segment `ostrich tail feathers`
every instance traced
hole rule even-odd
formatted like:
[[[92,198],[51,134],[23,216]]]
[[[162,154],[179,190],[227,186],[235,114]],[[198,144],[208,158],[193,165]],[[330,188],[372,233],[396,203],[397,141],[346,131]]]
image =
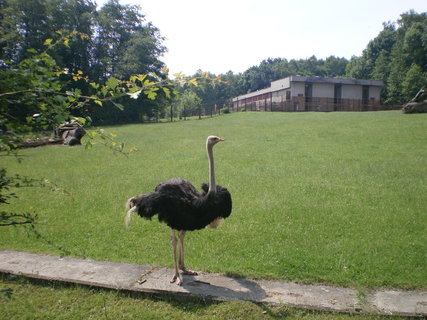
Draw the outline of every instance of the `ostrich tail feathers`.
[[[125,220],[124,220],[126,228],[129,228],[130,226],[132,212],[133,214],[135,211],[135,207],[132,208],[126,213]]]
[[[129,199],[128,200],[125,207],[127,211],[126,215],[124,220],[126,228],[129,228],[130,226],[131,216],[136,210],[136,206],[134,206],[133,202],[134,198],[133,197]]]
[[[157,212],[157,208],[158,198],[156,193],[151,193],[147,194],[143,194],[135,196],[127,200],[125,208],[127,212],[125,218],[125,223],[126,227],[129,227],[132,213],[136,213],[143,218],[150,220]]]
[[[128,199],[125,205],[125,210],[127,211],[133,207],[133,201],[134,197],[132,197]]]

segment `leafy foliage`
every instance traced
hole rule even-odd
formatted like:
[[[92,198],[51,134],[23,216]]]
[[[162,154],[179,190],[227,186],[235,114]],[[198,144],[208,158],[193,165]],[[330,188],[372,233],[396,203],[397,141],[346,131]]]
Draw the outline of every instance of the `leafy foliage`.
[[[427,13],[418,13],[411,11],[401,15],[401,18],[395,23],[384,23],[383,29],[376,38],[369,42],[361,57],[353,57],[347,67],[347,76],[356,78],[379,79],[384,80],[385,85],[383,89],[382,96],[383,101],[389,104],[399,104],[409,101],[419,90],[427,85],[427,41]]]
[[[182,93],[178,99],[177,104],[178,113],[179,112],[180,113],[180,117],[184,118],[184,119],[189,116],[196,114],[200,114],[202,103],[202,99],[194,92],[190,90],[186,90],[183,94]]]
[[[111,0],[98,10],[93,0],[38,0],[34,1],[16,0],[1,0],[0,5],[0,58],[2,67],[20,63],[34,54],[34,50],[41,52],[49,45],[49,55],[60,69],[66,69],[69,75],[78,75],[71,83],[61,85],[70,91],[77,90],[77,95],[91,96],[96,93],[90,83],[103,83],[111,78],[124,80],[135,74],[156,74],[168,78],[162,71],[164,65],[158,58],[167,50],[162,44],[163,38],[157,28],[150,23],[146,23],[144,15],[140,14],[138,6],[122,5],[116,0]],[[163,95],[164,91],[154,94],[155,89],[150,89],[143,95],[139,96],[138,103],[128,100],[121,101],[116,104],[109,102],[103,109],[95,108],[99,101],[93,100],[86,104],[86,108],[70,110],[71,114],[78,116],[91,116],[94,123],[123,122],[140,117],[140,114],[150,113],[151,109],[143,105],[159,95]],[[117,113],[113,111],[115,118],[110,119],[110,110],[120,107],[124,112]],[[6,87],[2,87],[2,92],[12,91]],[[86,79],[79,76],[85,74]],[[75,35],[71,37],[63,35]]]

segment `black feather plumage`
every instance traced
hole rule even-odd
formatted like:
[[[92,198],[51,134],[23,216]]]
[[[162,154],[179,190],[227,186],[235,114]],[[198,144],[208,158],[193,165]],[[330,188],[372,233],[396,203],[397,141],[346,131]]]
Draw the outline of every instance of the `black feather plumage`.
[[[208,186],[206,183],[202,184],[203,193],[199,193],[195,187],[185,179],[179,178],[174,178],[161,183],[157,185],[154,192],[140,195],[134,197],[129,200],[130,207],[136,207],[136,212],[142,217],[150,219],[157,214],[160,222],[164,222],[171,228],[175,230],[183,230],[188,231],[202,229],[218,218],[226,218],[231,215],[232,207],[232,201],[231,196],[227,189],[217,185],[216,192],[208,193]]]

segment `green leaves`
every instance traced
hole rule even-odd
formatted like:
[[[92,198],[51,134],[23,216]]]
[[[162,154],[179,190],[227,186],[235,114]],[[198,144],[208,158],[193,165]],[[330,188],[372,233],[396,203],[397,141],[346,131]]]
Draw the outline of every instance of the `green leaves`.
[[[117,108],[122,111],[126,108],[122,105],[122,104],[114,102],[115,101],[111,100],[112,104]]]
[[[120,81],[114,77],[109,78],[106,82],[106,86],[112,90],[115,90],[120,83]]]
[[[164,93],[165,93],[166,98],[170,99],[171,97],[171,92],[169,88],[165,87],[162,88]]]
[[[427,45],[427,17],[425,13],[419,14],[411,10],[411,11],[401,14],[400,19],[396,22],[383,23],[383,29],[374,39],[370,41],[360,57],[353,57],[346,68],[348,77],[375,79],[379,79],[384,81],[384,86],[382,92],[382,99],[384,103],[392,105],[401,104],[409,101],[422,87],[426,85]]]
[[[130,81],[133,82],[139,81],[141,82],[148,76],[144,74],[137,74],[139,75],[134,75],[130,77]]]
[[[157,96],[157,91],[160,89],[156,87],[152,87],[147,90],[144,90],[144,94],[146,95],[148,99],[153,100],[155,100]]]
[[[92,88],[97,89],[101,86],[97,83],[93,82],[92,83],[91,81],[90,85]]]

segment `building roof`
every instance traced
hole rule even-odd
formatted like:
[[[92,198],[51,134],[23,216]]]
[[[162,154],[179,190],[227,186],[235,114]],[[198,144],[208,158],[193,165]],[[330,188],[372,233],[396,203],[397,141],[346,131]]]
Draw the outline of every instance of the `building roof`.
[[[267,93],[273,92],[278,90],[272,90],[272,87],[268,87],[268,88],[263,89],[249,93],[242,95],[236,98],[233,98],[233,100],[239,98],[248,98],[261,95]]]
[[[313,76],[302,76],[296,75],[274,81],[272,81],[270,87],[256,91],[233,98],[233,101],[235,101],[261,95],[262,94],[278,91],[285,89],[290,88],[290,83],[293,82],[316,83],[329,83],[347,85],[351,85],[374,86],[383,87],[383,81],[379,80],[354,79],[352,78],[329,78]]]
[[[383,81],[379,80],[367,80],[363,79],[345,78],[328,78],[312,76],[291,76],[289,77],[291,82],[302,82],[317,83],[315,82],[327,83],[355,85],[360,85],[379,86],[383,86]]]

